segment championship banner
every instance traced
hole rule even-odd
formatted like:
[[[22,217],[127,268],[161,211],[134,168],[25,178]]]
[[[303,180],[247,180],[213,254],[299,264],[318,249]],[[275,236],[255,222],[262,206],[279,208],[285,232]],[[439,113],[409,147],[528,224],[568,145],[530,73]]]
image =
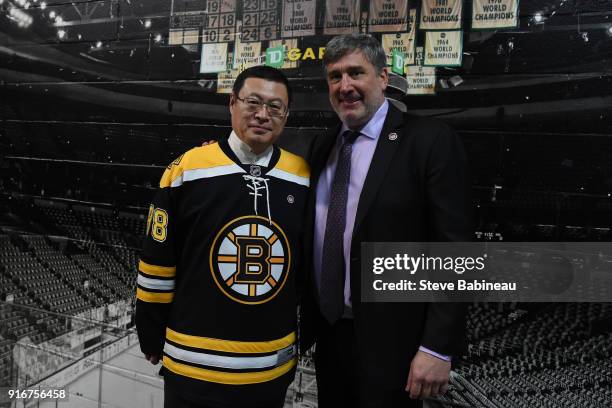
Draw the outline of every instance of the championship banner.
[[[224,71],[227,69],[227,53],[228,43],[216,43],[214,44],[203,44],[202,47],[201,58],[200,73],[216,73]]]
[[[487,29],[513,28],[518,26],[518,6],[519,0],[473,0],[472,11],[472,29],[486,30]]]
[[[404,54],[404,61],[406,65],[415,65],[415,60],[416,28],[416,9],[411,9],[409,17],[409,33],[383,34],[382,37],[382,45],[387,56],[387,65],[392,65],[391,56],[394,50]]]
[[[461,29],[462,7],[463,0],[422,0],[421,16],[420,21],[419,28],[425,30],[442,30]]]
[[[368,21],[368,32],[400,32],[407,31],[407,17],[408,1],[404,0],[370,0],[369,16]]]
[[[359,32],[359,26],[361,13],[360,10],[361,9],[360,0],[326,0],[324,30],[324,35],[332,35],[349,34],[355,32]]]
[[[293,62],[287,58],[287,54],[289,50],[293,49],[297,49],[298,45],[298,39],[286,39],[284,40],[280,40],[270,41],[269,48],[276,47],[283,47],[284,51],[283,58],[284,58],[284,62],[280,69],[288,69],[297,68],[297,62]]]
[[[427,31],[425,39],[425,47],[424,66],[461,66],[462,61],[463,31]]]
[[[207,13],[206,6],[206,0],[172,0],[171,7],[169,25],[169,37],[168,41],[169,45],[197,45],[199,41],[199,36],[200,28],[206,26],[206,17]]]
[[[278,34],[279,12],[278,8],[280,0],[243,0],[243,9],[241,35],[241,42],[252,42],[278,39]]]
[[[426,67],[422,65],[423,61],[423,54],[424,52],[423,47],[416,47],[416,61],[417,65],[407,67],[406,77],[407,79],[407,95],[435,95],[435,90],[436,74],[435,67]]]
[[[206,24],[202,34],[202,43],[230,42],[235,40],[236,12],[236,0],[207,0],[207,9]]]
[[[315,35],[316,13],[316,0],[284,0],[283,4],[282,25],[281,35],[283,38],[290,37],[310,36]]]
[[[249,67],[257,65],[261,65],[261,42],[252,42],[246,43],[241,41],[237,39],[235,43],[234,54],[233,68],[243,70]]]
[[[231,94],[233,86],[236,78],[239,74],[238,70],[231,70],[227,71],[221,72],[217,74],[217,88],[216,93]]]

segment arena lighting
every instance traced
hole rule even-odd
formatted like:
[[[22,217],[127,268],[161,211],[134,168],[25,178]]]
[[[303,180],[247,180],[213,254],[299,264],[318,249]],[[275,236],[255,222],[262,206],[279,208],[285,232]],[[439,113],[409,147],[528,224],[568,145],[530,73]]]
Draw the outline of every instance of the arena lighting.
[[[150,28],[152,23],[150,19],[148,19],[144,21],[144,27],[146,28]]]
[[[16,22],[19,27],[26,28],[32,24],[33,20],[31,16],[23,11],[12,6],[9,10],[9,18]]]
[[[156,43],[158,43],[162,41],[162,35],[160,34],[156,34],[155,38],[154,39]]]
[[[97,41],[95,46],[96,48],[100,48],[102,47],[102,43],[101,41]]]
[[[453,76],[448,80],[450,84],[454,87],[458,86],[464,82],[464,80],[458,75],[454,75],[456,76]]]
[[[611,25],[607,28],[606,32],[608,36],[612,36],[612,25]]]
[[[63,39],[65,37],[66,33],[66,31],[62,29],[61,29],[59,30],[58,30],[57,34],[59,39]]]
[[[63,18],[60,16],[56,16],[55,19],[55,23],[59,25],[60,24],[63,22]]]
[[[56,17],[56,13],[55,11],[51,11],[49,14],[49,16],[52,20],[53,19]]]
[[[41,10],[42,10],[46,9],[47,5],[46,2],[41,2],[40,6]]]
[[[541,12],[537,12],[534,16],[533,18],[536,23],[541,23],[543,20],[543,16]]]

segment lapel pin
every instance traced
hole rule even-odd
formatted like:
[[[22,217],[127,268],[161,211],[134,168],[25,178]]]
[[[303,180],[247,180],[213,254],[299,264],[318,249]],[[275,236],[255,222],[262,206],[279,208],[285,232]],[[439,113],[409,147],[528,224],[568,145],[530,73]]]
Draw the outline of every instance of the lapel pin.
[[[388,139],[392,141],[396,140],[398,137],[397,133],[393,132],[388,135]]]

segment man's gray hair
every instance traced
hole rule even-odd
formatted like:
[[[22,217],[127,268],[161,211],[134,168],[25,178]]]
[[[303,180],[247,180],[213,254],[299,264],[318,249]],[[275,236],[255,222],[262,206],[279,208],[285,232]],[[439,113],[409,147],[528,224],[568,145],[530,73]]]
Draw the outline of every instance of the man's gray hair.
[[[326,46],[323,62],[325,68],[330,64],[336,62],[346,55],[357,51],[361,51],[365,57],[375,68],[378,74],[386,65],[386,54],[380,42],[372,36],[364,34],[348,34],[346,35],[336,36],[329,41]]]

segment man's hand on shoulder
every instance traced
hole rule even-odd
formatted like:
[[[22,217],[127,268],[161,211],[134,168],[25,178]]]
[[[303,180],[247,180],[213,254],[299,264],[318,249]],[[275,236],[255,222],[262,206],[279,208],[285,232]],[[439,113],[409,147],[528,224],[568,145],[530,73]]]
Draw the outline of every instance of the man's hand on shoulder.
[[[158,364],[160,357],[159,355],[151,355],[145,354],[145,359],[149,361],[150,362],[154,365]]]
[[[424,399],[437,396],[446,392],[448,385],[451,363],[419,350],[412,361],[405,391],[409,393],[412,399]]]

